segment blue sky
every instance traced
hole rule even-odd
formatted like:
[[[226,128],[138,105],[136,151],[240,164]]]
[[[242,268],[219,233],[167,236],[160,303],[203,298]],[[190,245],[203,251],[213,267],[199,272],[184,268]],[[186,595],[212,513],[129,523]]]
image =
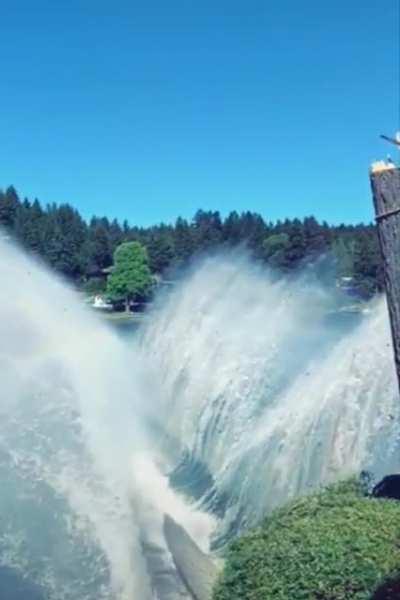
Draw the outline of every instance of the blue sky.
[[[330,2],[318,0],[145,0],[2,0],[0,7],[1,32],[0,39],[0,188],[13,183],[21,194],[48,202],[71,202],[87,217],[96,214],[128,219],[131,223],[145,224],[174,220],[179,214],[190,218],[199,207],[228,213],[231,209],[259,211],[267,220],[312,214],[332,222],[370,221],[372,214],[368,175],[369,162],[392,150],[377,138],[380,133],[393,133],[399,126],[399,6],[398,0],[337,0]]]

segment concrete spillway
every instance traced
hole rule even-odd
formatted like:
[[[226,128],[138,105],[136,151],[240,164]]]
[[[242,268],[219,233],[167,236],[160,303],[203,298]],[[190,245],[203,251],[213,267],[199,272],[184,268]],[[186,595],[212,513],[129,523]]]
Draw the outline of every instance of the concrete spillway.
[[[193,597],[182,580],[174,564],[163,548],[154,544],[147,543],[143,545],[143,551],[146,559],[147,567],[151,582],[153,597],[159,600],[193,600]]]
[[[218,568],[212,559],[202,552],[187,532],[170,517],[167,514],[164,519],[164,532],[165,538],[178,572],[182,580],[191,594],[193,600],[210,600],[212,595],[212,589],[218,574]]]

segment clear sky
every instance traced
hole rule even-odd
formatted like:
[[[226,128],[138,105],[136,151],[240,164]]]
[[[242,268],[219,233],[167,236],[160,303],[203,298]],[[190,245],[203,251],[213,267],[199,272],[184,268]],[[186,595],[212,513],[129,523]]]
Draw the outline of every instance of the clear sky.
[[[43,202],[70,202],[86,216],[107,214],[141,225],[174,220],[179,214],[190,218],[198,208],[220,210],[223,215],[233,209],[259,211],[267,220],[312,214],[329,222],[371,220],[372,214],[368,178],[369,161],[397,151],[377,139],[380,133],[392,134],[399,125],[399,0],[0,0],[0,188],[13,183],[22,196],[37,197]]]

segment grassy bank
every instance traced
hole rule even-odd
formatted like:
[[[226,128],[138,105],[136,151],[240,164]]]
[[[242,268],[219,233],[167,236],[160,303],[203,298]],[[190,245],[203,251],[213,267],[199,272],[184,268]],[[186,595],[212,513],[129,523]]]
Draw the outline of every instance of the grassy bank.
[[[398,578],[400,574],[400,502],[366,497],[360,485],[355,480],[325,489],[319,493],[301,499],[275,512],[263,522],[260,527],[234,542],[228,552],[226,565],[214,591],[213,600],[370,600],[377,589],[385,580]],[[386,596],[394,599],[400,596]]]

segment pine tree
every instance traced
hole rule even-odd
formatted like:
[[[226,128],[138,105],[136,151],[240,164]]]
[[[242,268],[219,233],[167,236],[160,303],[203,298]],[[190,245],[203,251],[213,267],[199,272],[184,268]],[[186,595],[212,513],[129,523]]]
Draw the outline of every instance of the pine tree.
[[[44,212],[38,200],[37,199],[31,204],[28,199],[25,199],[17,211],[15,223],[15,236],[23,246],[37,255],[43,255],[44,251],[43,235],[44,227]]]
[[[86,248],[88,260],[88,268],[89,272],[98,272],[112,265],[112,246],[109,233],[103,220],[92,218],[89,228],[89,234]]]
[[[0,227],[4,227],[9,233],[14,231],[17,214],[17,212],[21,204],[17,193],[14,187],[10,185],[7,189],[5,193],[0,191]]]
[[[187,262],[194,252],[195,248],[194,233],[192,228],[187,221],[179,217],[176,222],[175,226],[174,237],[175,259],[178,264],[181,264]]]
[[[149,240],[146,245],[150,263],[151,272],[160,274],[170,265],[174,255],[174,248],[171,236],[167,233],[162,233],[158,232],[151,235]]]

